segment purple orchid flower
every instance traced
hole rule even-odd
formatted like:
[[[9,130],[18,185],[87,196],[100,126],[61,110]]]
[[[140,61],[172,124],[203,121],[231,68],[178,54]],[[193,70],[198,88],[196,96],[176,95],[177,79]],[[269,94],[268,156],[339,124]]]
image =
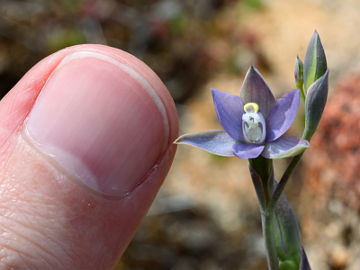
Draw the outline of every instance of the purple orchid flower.
[[[278,100],[275,99],[270,89],[258,71],[252,66],[247,73],[239,96],[232,95],[212,88],[212,95],[218,119],[224,130],[210,130],[202,132],[182,135],[174,142],[178,144],[188,144],[202,149],[214,154],[222,156],[236,156],[243,159],[255,158],[261,155],[266,158],[273,159],[288,157],[297,155],[309,147],[309,142],[295,136],[287,135],[285,133],[291,126],[296,116],[300,100],[300,95],[299,90],[293,90],[286,94]]]

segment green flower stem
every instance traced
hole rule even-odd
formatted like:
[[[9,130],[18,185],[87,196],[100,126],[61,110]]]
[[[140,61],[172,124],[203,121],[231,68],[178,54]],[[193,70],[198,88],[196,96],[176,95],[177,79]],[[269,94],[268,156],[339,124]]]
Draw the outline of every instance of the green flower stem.
[[[273,164],[271,159],[267,159],[261,156],[257,158],[253,159],[249,159],[249,163],[250,165],[260,177],[262,184],[263,194],[264,198],[264,202],[261,206],[263,211],[265,209],[267,205],[269,205],[271,198],[270,187],[274,186],[273,185]]]
[[[302,84],[297,84],[297,88],[300,90],[301,96],[302,99],[305,104],[306,96],[306,95]]]
[[[269,270],[279,270],[279,262],[276,250],[274,239],[273,218],[275,217],[274,212],[274,208],[271,208],[271,195],[273,188],[274,184],[273,169],[273,164],[271,159],[267,159],[262,157],[259,157],[255,159],[249,159],[249,163],[252,169],[256,171],[261,180],[262,184],[261,186],[262,190],[263,202],[260,201],[261,214],[263,235],[265,240],[265,244],[267,253],[267,258],[268,266]]]
[[[292,159],[290,163],[276,187],[271,199],[270,208],[270,209],[274,209],[288,181],[291,174],[300,160],[304,152],[296,156]]]

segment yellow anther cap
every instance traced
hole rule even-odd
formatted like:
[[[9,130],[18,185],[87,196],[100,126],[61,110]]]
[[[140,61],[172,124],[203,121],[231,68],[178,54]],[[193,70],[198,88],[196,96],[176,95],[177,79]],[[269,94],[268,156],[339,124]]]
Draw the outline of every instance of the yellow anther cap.
[[[259,107],[258,104],[251,102],[244,105],[244,111],[247,113],[257,113],[259,111]]]

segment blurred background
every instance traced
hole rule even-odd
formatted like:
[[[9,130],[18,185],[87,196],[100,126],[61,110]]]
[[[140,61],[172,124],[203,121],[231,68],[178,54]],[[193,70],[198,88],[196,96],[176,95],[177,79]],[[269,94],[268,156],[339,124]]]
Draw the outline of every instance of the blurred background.
[[[320,128],[286,190],[288,196],[299,218],[303,235],[303,242],[314,270],[360,270],[360,264],[360,38],[359,34],[360,16],[360,2],[356,0],[182,0],[62,0],[0,0],[0,90],[3,97],[31,66],[44,57],[62,48],[79,43],[101,43],[128,51],[147,63],[166,84],[177,105],[182,133],[219,127],[213,108],[209,90],[212,87],[235,94],[239,91],[245,73],[250,65],[255,65],[263,74],[277,97],[295,87],[293,73],[296,54],[304,58],[306,47],[313,31],[317,29],[322,39],[330,70],[330,97]],[[118,266],[117,270],[198,270],[266,269],[265,254],[257,203],[245,161],[234,158],[220,158],[186,146],[180,146],[170,173],[155,202]],[[301,113],[291,130],[295,134],[301,134],[302,118]],[[285,161],[276,164],[277,176],[286,165]]]

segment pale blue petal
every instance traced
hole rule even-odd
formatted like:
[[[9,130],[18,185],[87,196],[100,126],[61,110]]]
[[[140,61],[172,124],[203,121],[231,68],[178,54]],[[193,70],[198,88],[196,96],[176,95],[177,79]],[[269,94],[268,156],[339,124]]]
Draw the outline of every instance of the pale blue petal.
[[[233,148],[234,154],[238,157],[242,159],[250,159],[258,157],[262,152],[265,146],[264,145],[250,144],[244,144],[236,143]]]
[[[276,103],[270,111],[267,120],[266,118],[267,124],[267,136],[266,141],[270,142],[274,141],[284,134],[288,130],[292,124],[297,114],[299,103],[300,105],[300,94],[299,90],[293,90],[282,97],[276,101]]]
[[[225,92],[219,91],[215,89],[211,89],[212,91],[213,100],[218,119],[220,123],[226,132],[234,139],[240,141],[244,140],[242,128],[242,116],[244,112],[243,109],[243,104],[239,96],[236,96]]]
[[[233,145],[237,142],[229,136],[225,131],[221,130],[209,130],[206,131],[195,133],[186,134],[179,137],[175,142],[177,144],[184,144],[191,145],[204,150],[213,154],[224,156],[234,156],[233,149]]]
[[[274,159],[284,158],[288,157],[295,156],[301,153],[307,148],[309,147],[309,142],[295,136],[288,135],[284,135],[275,141],[270,143],[267,143],[265,148],[262,154],[265,158]]]

